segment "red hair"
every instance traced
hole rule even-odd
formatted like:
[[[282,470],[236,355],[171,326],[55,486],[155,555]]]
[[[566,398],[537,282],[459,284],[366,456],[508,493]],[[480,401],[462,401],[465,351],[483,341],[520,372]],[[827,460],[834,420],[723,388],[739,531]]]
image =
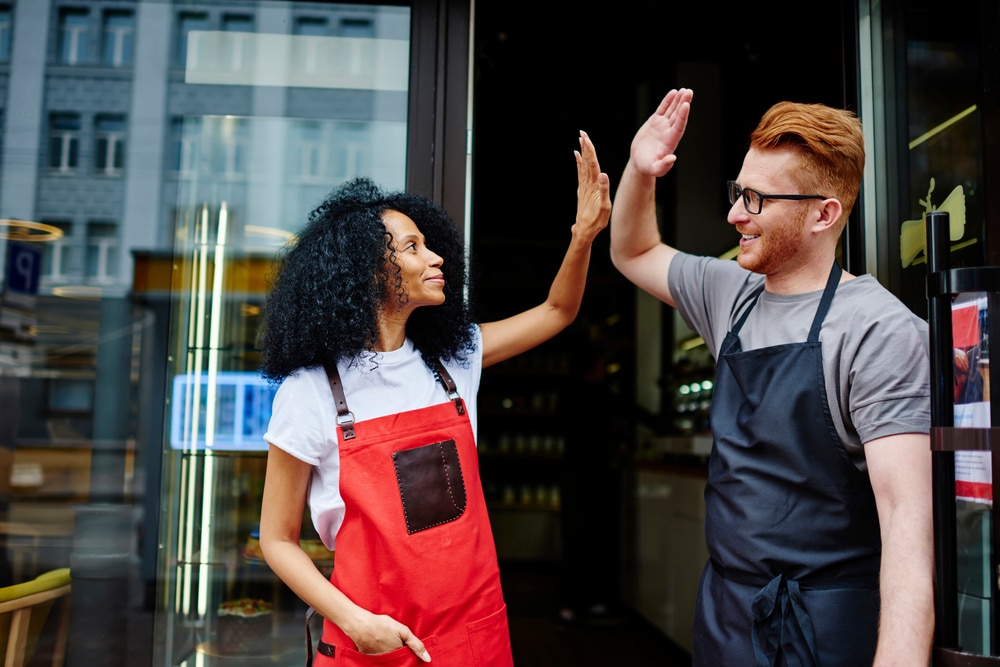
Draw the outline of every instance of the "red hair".
[[[767,110],[751,135],[750,148],[760,150],[793,149],[800,157],[801,171],[796,177],[802,187],[811,192],[839,199],[844,210],[839,225],[844,225],[857,199],[862,179],[865,160],[865,152],[861,122],[854,113],[820,104],[786,102],[777,103]]]

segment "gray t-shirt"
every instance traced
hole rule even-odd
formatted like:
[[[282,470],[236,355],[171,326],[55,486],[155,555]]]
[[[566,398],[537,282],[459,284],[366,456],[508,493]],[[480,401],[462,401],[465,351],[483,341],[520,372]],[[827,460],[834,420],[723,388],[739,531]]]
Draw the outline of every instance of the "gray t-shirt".
[[[930,432],[930,375],[928,326],[869,274],[840,283],[821,329],[820,338],[827,395],[837,433],[860,469],[864,469],[863,443],[887,435]],[[677,308],[687,324],[703,338],[717,360],[723,340],[765,278],[740,267],[737,262],[681,253],[673,258],[669,271],[669,286]],[[739,334],[743,351],[794,342],[805,342],[822,294],[822,290],[796,295],[775,295],[764,290]]]

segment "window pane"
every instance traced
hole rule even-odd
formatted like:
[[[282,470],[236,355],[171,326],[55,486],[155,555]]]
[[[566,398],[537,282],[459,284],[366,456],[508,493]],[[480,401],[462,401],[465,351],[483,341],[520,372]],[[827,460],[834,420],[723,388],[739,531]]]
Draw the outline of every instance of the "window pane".
[[[62,232],[62,236],[56,240],[43,243],[42,266],[42,276],[49,279],[59,279],[67,275],[70,255],[68,251],[72,226],[68,221],[44,220],[45,224],[56,227]]]
[[[188,34],[192,31],[209,29],[209,24],[208,15],[203,13],[185,13],[180,14],[178,25],[178,38],[176,48],[176,62],[178,66],[185,67],[189,57],[194,58],[192,65],[198,62],[198,58],[197,53],[188,54]]]
[[[306,17],[301,17],[296,20],[295,25],[294,34],[308,36],[322,36],[327,35],[327,24],[326,20],[322,18]]]
[[[113,279],[117,271],[117,260],[118,254],[117,225],[111,222],[90,222],[87,227],[87,245],[85,255],[85,276],[101,282],[107,282]]]
[[[95,140],[94,165],[97,171],[106,174],[120,174],[124,161],[125,117],[120,115],[100,115],[95,117]]]
[[[107,66],[120,67],[132,64],[134,41],[134,14],[130,11],[109,11],[105,13],[102,40],[102,63]]]
[[[0,9],[0,61],[7,61],[10,59],[12,38],[11,21],[11,9],[4,7]]]
[[[78,146],[79,140],[80,118],[78,114],[62,113],[55,113],[50,118],[49,165],[52,169],[60,171],[69,171],[75,169],[78,164]]]
[[[200,158],[201,118],[195,117],[191,118],[174,118],[171,123],[172,143],[172,154],[171,164],[174,171],[184,174],[192,174],[197,172]]]
[[[90,17],[86,9],[60,9],[59,62],[65,64],[74,65],[84,62],[87,58],[89,47],[89,25]]]
[[[253,18],[248,15],[225,15],[222,20],[222,30],[230,32],[253,32]]]
[[[346,37],[367,38],[374,37],[374,24],[372,20],[368,19],[345,18],[340,21],[340,25],[339,36]]]

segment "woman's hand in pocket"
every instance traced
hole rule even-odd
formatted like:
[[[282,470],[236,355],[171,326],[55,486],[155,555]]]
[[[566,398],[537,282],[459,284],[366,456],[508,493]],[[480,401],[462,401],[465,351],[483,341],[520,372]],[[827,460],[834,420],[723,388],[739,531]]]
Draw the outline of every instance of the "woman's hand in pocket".
[[[367,613],[366,618],[360,619],[349,628],[342,628],[355,643],[357,651],[363,654],[372,655],[386,653],[405,646],[409,647],[417,657],[426,662],[430,662],[431,658],[426,649],[423,642],[412,633],[409,628],[389,616]]]

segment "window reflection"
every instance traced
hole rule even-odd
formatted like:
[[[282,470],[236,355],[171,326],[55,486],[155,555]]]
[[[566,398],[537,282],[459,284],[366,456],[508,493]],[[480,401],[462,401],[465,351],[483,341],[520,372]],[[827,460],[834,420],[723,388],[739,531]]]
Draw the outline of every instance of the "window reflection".
[[[128,66],[132,63],[134,43],[134,13],[126,10],[110,10],[105,12],[104,17],[102,35],[102,63],[107,66],[116,67]]]
[[[76,170],[78,166],[81,123],[80,115],[76,113],[70,113],[61,112],[51,114],[50,121],[49,166],[53,171],[61,173],[70,173]]]
[[[59,62],[68,65],[76,65],[84,63],[88,56],[90,33],[90,15],[88,10],[80,8],[64,8],[59,10]]]
[[[4,152],[1,206],[6,217],[51,225],[61,233],[32,241],[36,290],[14,307],[0,279],[0,523],[38,526],[42,540],[14,553],[13,532],[0,533],[0,585],[73,560],[82,581],[89,563],[74,535],[78,526],[87,526],[87,540],[101,544],[100,556],[126,555],[114,572],[129,578],[113,609],[86,612],[121,627],[120,615],[144,614],[156,629],[141,653],[154,653],[152,664],[182,665],[211,640],[218,596],[237,597],[247,582],[235,559],[257,520],[264,462],[260,432],[266,422],[270,389],[257,383],[255,341],[261,302],[272,259],[331,188],[356,175],[368,175],[390,189],[404,188],[409,90],[409,11],[407,7],[281,2],[164,2],[34,0],[17,3],[17,23],[10,2],[0,2],[0,61],[7,89],[0,99],[0,147]],[[217,434],[216,461],[186,456],[170,447],[173,378],[210,372],[197,410],[215,411],[211,427]],[[86,523],[108,505],[116,510],[114,522]],[[12,44],[38,59],[10,59]],[[109,632],[105,652],[115,653],[119,632]],[[297,631],[282,650],[302,652]],[[287,615],[289,599],[275,600],[275,610]],[[10,477],[18,482],[4,495],[2,482]],[[271,596],[276,587],[269,583],[257,592]],[[0,239],[3,260],[12,247]],[[206,560],[214,553],[229,564]],[[74,662],[91,663],[83,653]]]
[[[4,62],[9,61],[11,53],[12,30],[11,19],[11,8],[7,5],[0,5],[0,61]]]

